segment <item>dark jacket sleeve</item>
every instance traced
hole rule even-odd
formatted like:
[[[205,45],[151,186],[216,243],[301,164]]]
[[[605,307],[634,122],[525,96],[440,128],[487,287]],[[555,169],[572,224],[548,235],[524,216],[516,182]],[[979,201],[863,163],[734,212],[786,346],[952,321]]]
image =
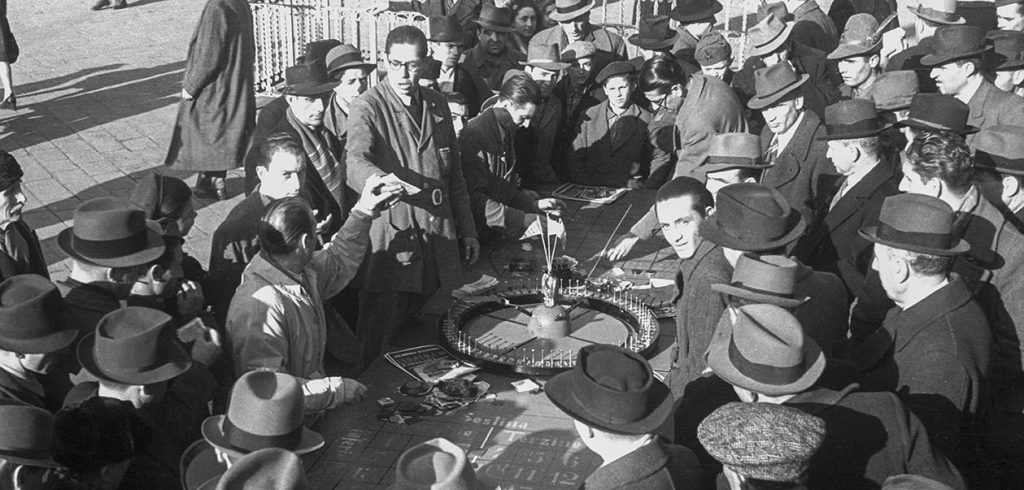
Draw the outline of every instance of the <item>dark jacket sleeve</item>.
[[[475,216],[479,217],[483,215],[488,199],[528,212],[532,210],[533,203],[527,194],[518,189],[510,182],[503,177],[494,173],[488,161],[490,153],[483,147],[486,143],[480,131],[467,129],[461,141],[461,155],[463,172],[472,208]]]
[[[190,49],[184,76],[183,87],[190,95],[196,96],[209,84],[216,78],[224,62],[225,51],[231,28],[226,10],[219,6],[211,3],[204,9]]]

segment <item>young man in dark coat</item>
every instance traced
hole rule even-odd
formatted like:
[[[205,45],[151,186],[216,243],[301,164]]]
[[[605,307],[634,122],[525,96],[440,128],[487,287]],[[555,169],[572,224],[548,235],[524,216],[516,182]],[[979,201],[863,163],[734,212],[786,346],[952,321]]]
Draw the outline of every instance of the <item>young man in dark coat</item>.
[[[482,92],[479,87],[487,85],[469,73],[459,62],[469,36],[460,27],[457,19],[453,15],[430,17],[428,42],[432,59],[429,63],[439,65],[437,83],[439,91],[443,93],[460,93],[464,98],[467,105],[467,117],[475,117],[480,111],[481,105],[490,95],[490,90]]]
[[[554,44],[563,49],[575,42],[583,41],[593,43],[596,51],[593,61],[593,74],[598,72],[611,61],[627,60],[627,54],[625,42],[620,36],[612,31],[590,23],[590,12],[596,4],[593,0],[556,0],[556,9],[550,14],[550,18],[559,24],[541,31],[534,35],[530,41],[530,47],[539,46],[549,47]]]

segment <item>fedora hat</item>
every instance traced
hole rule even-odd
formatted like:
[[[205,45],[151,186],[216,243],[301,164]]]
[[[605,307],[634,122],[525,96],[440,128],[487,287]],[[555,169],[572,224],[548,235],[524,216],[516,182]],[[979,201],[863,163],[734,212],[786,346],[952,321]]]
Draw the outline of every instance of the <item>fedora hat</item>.
[[[594,43],[587,41],[573,41],[562,51],[561,56],[562,61],[567,62],[573,62],[580,59],[595,56],[596,50]]]
[[[914,96],[920,92],[917,74],[913,71],[905,70],[880,73],[867,91],[867,96],[872,100],[879,111],[891,111],[908,109]]]
[[[258,488],[262,490],[305,490],[309,487],[304,468],[298,456],[293,452],[277,448],[265,448],[245,455],[231,465],[227,471],[199,487],[200,490],[241,490]]]
[[[899,122],[898,124],[925,131],[947,131],[964,135],[977,132],[978,128],[966,124],[971,110],[968,105],[950,95],[926,93],[915,95],[911,102],[907,119]]]
[[[723,9],[723,5],[716,0],[678,0],[675,6],[669,15],[673,19],[683,24],[690,23],[712,18]]]
[[[319,60],[319,61],[324,62],[327,55],[331,49],[342,44],[341,41],[333,39],[326,39],[309,42],[305,46],[304,53],[297,63],[312,63]]]
[[[637,33],[630,36],[628,40],[630,43],[642,49],[653,50],[660,50],[672,47],[678,37],[678,33],[669,26],[669,16],[659,15],[640,19]]]
[[[747,168],[764,169],[770,166],[760,163],[763,153],[760,147],[760,137],[754,134],[737,132],[739,133],[723,133],[712,135],[709,147],[707,159],[704,168],[706,173],[738,168]]]
[[[159,227],[149,227],[145,217],[145,212],[134,207],[124,200],[111,197],[99,197],[84,202],[75,209],[73,217],[73,226],[61,231],[58,236],[58,246],[73,259],[103,267],[129,267],[147,264],[158,258],[164,253],[165,247]]]
[[[908,10],[921,18],[938,24],[947,25],[956,25],[965,23],[965,19],[956,13],[957,0],[921,0],[917,7],[908,7]]]
[[[560,47],[556,44],[546,45],[539,43],[531,43],[528,50],[528,57],[525,65],[532,66],[546,70],[555,71],[560,71],[569,67],[569,63],[561,61]]]
[[[932,38],[932,53],[921,57],[921,63],[925,66],[935,66],[942,65],[955,60],[982,55],[993,48],[987,42],[984,31],[979,27],[970,25],[940,26]]]
[[[698,42],[694,52],[694,59],[702,66],[707,66],[730,60],[732,55],[732,47],[723,35],[719,32],[714,32],[704,35]]]
[[[388,488],[395,490],[471,490],[483,487],[477,479],[472,466],[468,461],[464,450],[445,438],[434,438],[409,448],[400,456],[395,469],[395,482]]]
[[[297,65],[286,68],[284,85],[281,90],[282,94],[297,96],[319,96],[331,91],[339,82],[331,78],[328,74],[324,62],[317,60],[310,63]]]
[[[56,285],[44,277],[34,274],[24,274],[11,277],[0,283],[0,350],[25,354],[38,354],[56,352],[72,344],[78,335],[78,329],[65,319],[67,313],[65,303]]]
[[[859,13],[849,17],[836,49],[826,56],[831,60],[837,60],[857,56],[871,55],[881,50],[882,40],[879,32],[879,22],[873,15],[865,13]]]
[[[973,139],[972,146],[976,151],[975,160],[975,165],[980,168],[987,168],[1005,174],[1024,176],[1024,127],[1018,126],[998,125],[981,129]]]
[[[54,415],[44,409],[29,405],[17,400],[9,399],[0,399],[0,459],[16,464],[38,467],[57,468],[61,466],[53,460],[53,445]]]
[[[144,307],[128,306],[109,313],[100,319],[95,331],[82,338],[78,345],[77,356],[80,363],[87,372],[100,379],[128,385],[141,385],[157,383],[170,380],[191,368],[191,357],[178,342],[172,317],[161,311]]]
[[[954,228],[956,214],[948,204],[937,198],[919,194],[906,193],[893,195],[885,199],[880,210],[878,224],[861,228],[859,234],[871,242],[917,253],[944,256],[952,256],[967,252],[970,248],[967,241],[959,237]]]
[[[993,71],[1016,70],[1024,68],[1024,32],[1009,30],[997,30],[986,33],[986,37],[991,40],[993,44],[994,58],[995,65],[990,69]]]
[[[650,365],[637,353],[612,345],[593,344],[584,347],[580,350],[577,364],[570,370],[552,377],[545,387],[545,391],[554,405],[573,418],[594,427],[610,432],[624,434],[644,434],[654,431],[671,415],[674,401],[672,394],[666,385],[654,377]]]
[[[749,108],[757,110],[768,107],[778,102],[801,87],[809,78],[807,74],[799,75],[790,63],[778,63],[769,67],[759,69],[754,72],[755,94],[748,102]]]
[[[467,39],[467,35],[460,25],[457,17],[452,14],[447,16],[435,16],[430,18],[428,30],[429,34],[428,40],[433,42],[452,43],[458,43],[465,46]]]
[[[368,71],[376,68],[375,64],[364,61],[360,50],[351,44],[342,44],[331,49],[326,56],[326,61],[328,74],[333,77],[339,76],[341,72],[347,69],[358,68],[363,69]]]
[[[763,56],[771,53],[779,49],[789,38],[794,26],[794,22],[787,22],[773,14],[767,16],[760,21],[748,31],[748,42],[751,50],[749,56]]]
[[[513,25],[513,16],[512,12],[509,8],[501,7],[497,7],[491,4],[484,3],[481,8],[479,17],[473,21],[481,28],[497,32],[509,33],[517,30]]]
[[[303,392],[299,382],[291,375],[269,371],[250,371],[239,378],[233,386],[226,414],[208,417],[202,424],[202,434],[206,441],[214,447],[236,455],[245,454],[264,448],[273,447],[289,450],[301,455],[321,448],[324,444],[323,437],[303,426]]]
[[[565,22],[570,21],[591,11],[594,6],[593,0],[555,0],[555,9],[550,13],[549,18],[557,22]]]
[[[717,376],[731,384],[763,395],[774,396],[799,393],[811,387],[820,377],[825,367],[825,357],[817,343],[806,335],[804,329],[793,315],[781,307],[770,304],[754,304],[739,307],[734,320],[722,335],[715,335],[708,350],[707,364]]]
[[[762,251],[774,249],[788,244],[799,238],[807,225],[799,211],[792,208],[784,196],[775,189],[760,184],[746,183],[738,183],[724,187],[717,193],[715,213],[701,223],[700,232],[702,237],[720,246],[741,251]]]
[[[772,304],[785,308],[795,308],[805,303],[810,297],[796,298],[793,293],[798,267],[796,262],[784,256],[768,255],[760,257],[745,253],[740,256],[734,269],[730,284],[712,284],[712,289],[720,293],[726,294],[758,303]]]
[[[825,108],[825,134],[820,136],[821,139],[830,140],[852,139],[876,136],[893,125],[884,122],[879,118],[875,105],[871,100],[863,99],[848,99],[833,104]]]

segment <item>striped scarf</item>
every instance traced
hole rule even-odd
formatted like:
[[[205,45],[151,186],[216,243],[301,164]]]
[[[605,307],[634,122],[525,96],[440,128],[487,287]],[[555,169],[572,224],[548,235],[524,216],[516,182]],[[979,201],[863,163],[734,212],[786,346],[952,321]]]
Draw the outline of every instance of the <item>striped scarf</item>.
[[[332,196],[340,208],[344,209],[344,199],[343,194],[345,183],[345,170],[343,166],[343,162],[339,162],[337,158],[338,153],[333,136],[321,125],[313,129],[298,121],[290,108],[287,112],[287,117],[289,122],[299,135],[308,158],[310,162],[317,171]]]

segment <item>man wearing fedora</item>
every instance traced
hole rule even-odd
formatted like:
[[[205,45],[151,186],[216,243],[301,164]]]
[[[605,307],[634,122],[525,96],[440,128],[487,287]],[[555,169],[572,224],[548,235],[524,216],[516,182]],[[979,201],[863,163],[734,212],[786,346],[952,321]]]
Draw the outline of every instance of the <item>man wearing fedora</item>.
[[[905,35],[905,42],[911,42],[909,47],[892,55],[887,63],[883,63],[886,67],[886,71],[905,70],[911,70],[917,74],[922,93],[929,93],[938,91],[935,82],[930,75],[930,68],[922,64],[921,60],[924,56],[932,54],[933,35],[938,27],[943,26],[965,24],[965,19],[956,13],[957,0],[921,0],[916,7],[912,6],[907,8],[913,15],[913,30]]]
[[[476,81],[482,81],[484,85],[478,85],[478,92],[485,94],[485,98],[498,91],[501,85],[505,72],[520,66],[526,57],[523,53],[509,48],[508,36],[517,29],[512,24],[512,11],[507,8],[498,8],[486,3],[482,7],[479,18],[473,21],[477,26],[476,34],[478,43],[475,47],[466,52],[460,64]]]
[[[473,22],[480,16],[483,4],[494,4],[485,0],[389,0],[389,10],[403,11],[415,11],[427,17],[439,17],[450,16],[454,18],[466,36],[470,39],[477,26]]]
[[[1024,125],[1024,99],[1000,90],[984,77],[982,59],[992,48],[986,42],[985,33],[977,26],[944,26],[937,29],[932,44],[933,53],[921,58],[922,64],[931,68],[931,75],[942,94],[951,95],[971,107],[968,123],[980,129],[995,125]],[[970,134],[966,139],[969,145],[974,139]]]
[[[839,87],[840,94],[845,98],[864,99],[868,97],[868,92],[881,71],[880,56],[882,41],[879,31],[878,21],[870,14],[860,13],[850,17],[844,30],[838,47],[828,54],[827,59],[837,61],[839,73],[844,83]]]
[[[54,451],[53,442],[54,415],[44,409],[12,400],[0,400],[0,487],[14,489],[57,488],[45,486],[46,482],[53,485],[54,471],[62,466],[53,459]]]
[[[477,490],[485,487],[476,477],[474,465],[468,460],[465,449],[444,438],[434,438],[411,447],[403,452],[396,464],[394,483],[387,489],[391,490],[432,489],[458,489]]]
[[[559,100],[562,108],[561,122],[554,140],[554,152],[551,159],[554,171],[561,182],[568,182],[570,178],[567,160],[582,118],[586,110],[600,103],[605,97],[603,90],[595,81],[596,75],[594,60],[596,52],[594,43],[587,41],[574,41],[561,51],[561,60],[569,64],[563,77],[556,83],[552,90],[552,95]]]
[[[995,203],[1002,203],[1007,218],[1016,226],[1018,230],[1024,232],[1024,127],[1016,126],[994,126],[979,132],[975,141],[975,169],[980,189]]]
[[[1018,0],[995,0],[995,11],[998,29],[1003,30],[1024,31],[1024,5]]]
[[[242,488],[260,488],[272,490],[306,490],[310,488],[306,474],[306,470],[299,456],[293,452],[277,448],[266,448],[248,454],[242,457],[219,477],[202,485],[199,490],[229,489]]]
[[[717,134],[712,137],[707,160],[704,166],[706,176],[705,185],[708,190],[715,198],[721,189],[729,185],[739,183],[756,183],[760,181],[761,173],[769,167],[763,163],[760,139],[757,135],[746,133],[737,132]]]
[[[53,433],[54,445],[54,459],[68,471],[57,473],[61,481],[69,484],[68,488],[117,489],[123,480],[124,474],[131,461],[146,447],[152,443],[153,429],[130,403],[110,398],[94,397],[73,408],[62,410],[56,414]]]
[[[1005,92],[1024,97],[1024,32],[1018,31],[1007,31],[1001,30],[989,32],[986,37],[992,41],[996,61],[990,62],[987,71],[991,76],[991,80],[996,87]]]
[[[555,0],[555,10],[550,13],[549,18],[559,23],[559,25],[540,31],[530,39],[530,46],[537,45],[549,46],[555,44],[564,48],[577,41],[585,41],[593,43],[596,52],[593,61],[593,73],[599,72],[604,66],[613,61],[625,60],[627,56],[625,43],[621,37],[609,30],[590,23],[590,12],[594,6],[594,0]]]
[[[660,442],[654,433],[672,414],[674,397],[666,385],[654,377],[651,367],[642,356],[620,347],[605,345],[589,345],[581,349],[574,368],[551,378],[545,387],[545,392],[553,404],[573,419],[576,430],[585,445],[603,459],[604,464],[587,477],[582,487],[594,489],[698,488],[701,475],[699,463],[691,451],[681,446],[667,445]]]
[[[692,64],[694,63],[694,52],[700,39],[711,30],[715,23],[715,15],[721,11],[723,7],[721,3],[716,0],[677,0],[674,7],[669,14],[674,28],[678,34],[671,51],[676,57]]]
[[[562,61],[560,48],[554,44],[544,51],[542,45],[528,49],[528,56],[523,69],[540,87],[541,101],[529,126],[517,131],[516,152],[524,162],[533,162],[526,170],[525,180],[532,184],[551,184],[559,181],[552,162],[556,138],[563,116],[563,108],[560,99],[554,96],[554,89],[570,64]]]
[[[22,218],[27,199],[22,188],[23,170],[13,155],[0,149],[0,236],[0,281],[16,275],[29,273],[49,277],[47,265],[37,234]]]
[[[877,488],[890,476],[911,473],[935,479],[955,488],[965,488],[960,475],[930,441],[928,432],[919,420],[894,393],[886,392],[865,392],[855,383],[843,381],[835,387],[834,366],[794,316],[779,306],[768,304],[752,304],[739,307],[729,327],[715,337],[707,352],[708,364],[714,376],[705,379],[707,383],[728,384],[738,399],[745,403],[766,403],[789,406],[823,419],[828,429],[825,439],[808,470],[807,488]],[[699,406],[708,402],[689,392],[680,411],[687,410],[694,414],[693,428],[718,406]]]
[[[892,165],[891,171],[897,179],[901,178],[901,167],[900,155],[909,143],[902,127],[899,123],[907,118],[912,99],[920,92],[919,82],[915,72],[907,70],[881,72],[867,92],[866,98],[873,101],[879,113],[879,117],[887,122],[896,123],[879,134],[880,150],[884,159]]]
[[[333,47],[326,55],[326,65],[329,76],[338,82],[331,93],[330,98],[324,113],[323,125],[334,137],[336,141],[336,148],[339,152],[335,157],[340,165],[344,165],[345,157],[344,149],[347,141],[349,107],[353,100],[367,90],[370,75],[376,68],[375,64],[364,61],[360,50],[350,44],[346,44]]]
[[[904,153],[918,135],[936,132],[947,132],[958,136],[962,139],[977,132],[978,128],[968,124],[970,113],[970,106],[952,96],[933,93],[920,93],[913,96],[905,117],[897,123],[906,138],[906,147],[901,149]],[[901,155],[901,165],[905,163],[905,158]],[[904,170],[900,169],[899,174],[903,174]]]
[[[638,65],[660,53],[672,57],[671,48],[678,38],[679,34],[670,27],[670,17],[662,15],[640,18],[637,33],[630,36],[627,40],[639,50],[639,57],[631,61]]]
[[[479,113],[481,104],[490,95],[490,91],[481,93],[478,88],[486,84],[475,79],[459,62],[468,39],[466,32],[462,30],[456,17],[452,15],[431,17],[429,27],[429,34],[428,41],[432,65],[438,65],[438,72],[437,85],[442,93],[460,93],[465,98],[468,111],[466,116],[474,117]]]

